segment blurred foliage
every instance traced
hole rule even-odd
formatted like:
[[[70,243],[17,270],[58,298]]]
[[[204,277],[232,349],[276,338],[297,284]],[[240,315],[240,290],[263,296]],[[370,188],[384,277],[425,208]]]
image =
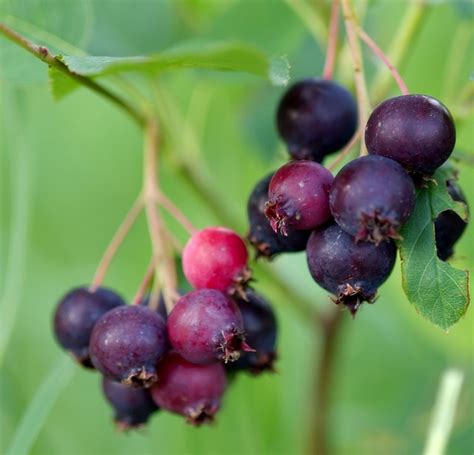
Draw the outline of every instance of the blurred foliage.
[[[89,281],[106,245],[140,188],[142,144],[141,132],[122,112],[83,88],[55,104],[48,92],[46,67],[5,40],[0,40],[0,288],[1,292],[0,375],[0,453],[5,453],[25,412],[44,380],[53,377],[64,357],[51,335],[51,315],[57,299],[72,286]],[[364,307],[355,321],[346,320],[338,355],[331,399],[331,454],[419,454],[423,447],[440,375],[449,366],[459,367],[466,376],[448,453],[469,454],[474,447],[473,320],[472,309],[447,335],[419,316],[403,295],[398,267],[373,306]],[[111,422],[111,412],[101,397],[98,376],[71,366],[76,372],[54,403],[39,403],[36,416],[38,434],[31,434],[34,454],[210,453],[285,454],[304,453],[313,392],[312,375],[317,365],[320,338],[309,321],[301,317],[294,302],[284,296],[265,273],[258,273],[256,286],[275,303],[280,325],[278,374],[254,378],[241,376],[233,383],[215,427],[193,429],[174,416],[158,414],[144,432],[118,435]],[[252,76],[191,70],[164,74],[160,79],[160,91],[167,105],[160,181],[165,191],[198,227],[221,223],[223,215],[244,235],[246,198],[256,181],[286,159],[274,128],[274,107],[283,90]],[[284,0],[181,0],[177,1],[119,0],[0,0],[0,19],[35,40],[65,54],[80,55],[79,49],[91,55],[126,56],[158,52],[180,42],[193,39],[243,41],[271,56],[286,55],[292,67],[292,79],[321,74],[325,52]],[[462,108],[474,61],[473,24],[466,11],[470,2],[431,2],[401,69],[411,92],[437,96],[457,114],[458,148],[464,155],[474,153],[473,113]],[[131,299],[149,261],[150,246],[143,216],[121,250],[105,282]],[[324,310],[332,304],[310,278],[303,254],[279,258],[271,265],[275,273],[296,293]],[[363,24],[383,49],[388,47],[408,4],[404,1],[370,0]],[[181,172],[176,156],[200,164],[221,210],[216,214],[209,206],[209,200],[196,192]],[[453,263],[457,268],[473,270],[474,248],[472,223],[457,248]],[[474,169],[459,161],[460,183],[469,201],[474,204]],[[366,51],[366,66],[369,84],[380,64]],[[318,15],[327,15],[328,8],[317,1]],[[182,242],[186,234],[168,219]],[[143,85],[145,96],[155,96]]]

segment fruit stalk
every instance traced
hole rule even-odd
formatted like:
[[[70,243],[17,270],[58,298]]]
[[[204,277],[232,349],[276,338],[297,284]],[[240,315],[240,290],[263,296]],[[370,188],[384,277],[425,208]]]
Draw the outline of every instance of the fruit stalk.
[[[340,5],[339,0],[333,0],[331,10],[331,14],[329,30],[329,34],[326,54],[326,58],[324,67],[323,72],[323,79],[332,79],[336,60],[336,56],[338,36],[339,14]]]

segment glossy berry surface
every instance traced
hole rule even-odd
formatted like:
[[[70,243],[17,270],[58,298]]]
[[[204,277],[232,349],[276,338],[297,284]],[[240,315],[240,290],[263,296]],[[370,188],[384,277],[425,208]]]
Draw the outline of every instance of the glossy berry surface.
[[[189,423],[196,425],[212,421],[220,406],[221,400],[227,386],[225,370],[222,364],[198,365],[188,362],[176,353],[170,353],[160,362],[158,370],[159,382],[151,389],[152,397],[158,406],[171,412],[185,416]]]
[[[334,81],[319,79],[307,79],[298,82],[289,88],[281,100],[277,112],[277,127],[281,137],[287,144],[291,156],[296,159],[306,159],[321,162],[325,155],[335,152],[344,147],[349,141],[357,129],[357,106],[353,96],[349,91]]]
[[[74,289],[65,295],[59,303],[55,311],[53,324],[56,338],[61,346],[68,351],[83,365],[87,367],[92,367],[89,354],[89,343],[92,330],[99,318],[112,309],[125,303],[119,295],[107,289],[100,288],[94,292],[89,291],[86,287],[82,287]]]
[[[165,320],[155,312],[143,306],[123,306],[115,309],[104,315],[96,324],[92,332],[90,344],[91,359],[94,366],[108,378],[132,386],[148,386],[157,380],[156,365],[168,348]]]
[[[240,356],[240,351],[248,348],[245,341],[242,316],[236,304],[221,292],[213,289],[203,289],[191,292],[180,298],[168,317],[168,331],[170,342],[174,350],[187,360],[197,364],[204,364],[220,361],[234,361]]]
[[[247,290],[247,300],[239,299],[235,300],[241,312],[244,323],[244,329],[246,333],[246,341],[256,352],[246,352],[236,361],[226,365],[226,369],[233,371],[240,370],[245,370],[257,374],[268,370],[273,372],[273,364],[276,357],[277,323],[275,315],[271,306],[264,297],[252,290]]]
[[[417,174],[430,175],[449,158],[455,145],[456,135],[454,121],[448,109],[437,99],[423,95],[407,95],[388,99],[377,106],[371,115],[366,126],[365,139],[368,150],[370,154],[385,156],[396,161],[409,171]]]
[[[397,162],[381,156],[365,156],[352,161],[343,167],[336,176],[330,191],[330,208],[335,220],[344,231],[354,236],[357,241],[361,240],[373,242],[377,244],[388,238],[398,238],[398,230],[409,218],[415,206],[416,197],[415,188],[412,180],[406,172]]]
[[[232,230],[222,227],[208,227],[194,234],[187,243],[183,251],[182,261],[184,274],[189,283],[196,289],[216,289],[224,292],[236,289],[249,279],[249,271],[247,267],[248,253],[244,241]]]
[[[435,228],[437,255],[441,260],[445,261],[453,255],[454,251],[454,246],[464,232],[467,226],[467,222],[462,219],[458,214],[451,210],[447,210],[439,214],[435,222]],[[448,181],[447,184],[449,193],[453,200],[467,204],[466,199],[459,186],[454,181]]]
[[[249,227],[248,239],[255,248],[258,256],[262,256],[270,258],[280,253],[297,252],[304,250],[310,234],[310,231],[300,231],[287,229],[287,236],[284,236],[272,229],[265,214],[265,204],[268,199],[268,191],[269,185],[273,172],[257,183],[249,197],[247,205],[247,211],[250,228]]]
[[[334,177],[326,168],[315,162],[306,160],[288,162],[279,168],[270,181],[268,194],[269,198],[265,206],[265,213],[274,231],[288,236],[289,229],[304,230],[311,230],[323,224],[331,218],[329,206],[329,191]]]
[[[355,242],[352,236],[346,233],[335,223],[323,229],[312,233],[307,246],[307,259],[309,271],[316,283],[337,297],[337,303],[344,303],[354,315],[363,301],[373,301],[378,287],[387,279],[393,268],[396,257],[396,247],[392,240],[382,242],[378,246],[370,242]]]
[[[129,387],[118,382],[112,381],[106,378],[102,378],[102,388],[104,395],[115,411],[114,419],[119,429],[123,430],[140,427],[146,424],[150,416],[159,409],[153,400],[149,389],[137,388]]]

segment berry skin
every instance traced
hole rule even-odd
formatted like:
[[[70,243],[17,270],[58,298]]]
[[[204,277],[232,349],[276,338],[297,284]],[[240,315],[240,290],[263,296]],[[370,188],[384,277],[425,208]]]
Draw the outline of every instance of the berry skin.
[[[260,256],[271,258],[280,253],[295,252],[304,251],[310,232],[304,231],[288,230],[287,237],[273,231],[265,215],[265,204],[268,198],[268,191],[269,185],[273,172],[257,183],[249,197],[247,205],[247,211],[250,227],[249,232],[247,237],[257,251],[257,257]]]
[[[372,113],[367,123],[365,134],[365,139],[369,154],[385,156],[398,162],[407,170],[416,174],[430,175],[449,158],[453,150],[456,139],[455,125],[451,115],[447,108],[437,99],[423,95],[406,95],[389,99],[378,105]]]
[[[242,314],[246,335],[246,339],[250,346],[255,349],[255,352],[246,352],[236,361],[226,365],[227,371],[236,371],[243,370],[248,371],[254,374],[258,374],[264,371],[273,371],[273,363],[277,356],[275,350],[277,335],[277,323],[275,315],[269,303],[261,295],[250,289],[247,293],[248,300],[236,299],[236,302]]]
[[[182,257],[183,269],[186,278],[195,289],[215,289],[225,292],[234,292],[249,280],[250,274],[247,264],[248,260],[248,253],[244,241],[232,230],[222,227],[208,227],[198,232],[191,237],[184,248]]]
[[[212,421],[220,406],[221,400],[227,386],[225,370],[222,364],[198,365],[189,362],[173,352],[167,355],[159,364],[158,368],[159,382],[151,388],[152,398],[159,407],[186,417],[188,422],[196,426]]]
[[[355,242],[353,238],[342,230],[337,224],[333,224],[323,229],[312,233],[307,246],[307,259],[309,271],[316,283],[336,296],[336,303],[342,303],[347,306],[354,316],[363,301],[371,302],[375,299],[377,289],[389,276],[393,268],[396,257],[396,247],[392,240],[382,242],[377,246],[370,242]]]
[[[357,126],[357,105],[351,93],[340,85],[333,81],[320,79],[307,79],[298,82],[287,90],[280,102],[277,113],[277,127],[282,139],[287,143],[290,155],[296,159],[306,159],[321,162],[326,155],[335,152],[344,147],[355,133]]]
[[[448,260],[454,253],[454,245],[462,235],[467,225],[467,224],[458,214],[451,210],[447,210],[439,214],[435,221],[435,229],[437,253],[438,257],[444,261]],[[457,184],[450,180],[447,183],[449,193],[453,200],[467,204],[465,196]]]
[[[265,214],[270,222],[272,229],[286,236],[290,227],[297,230],[311,230],[323,224],[331,218],[328,193],[334,177],[326,168],[315,162],[306,160],[288,162],[276,171],[270,182],[268,195],[269,199],[265,205]]]
[[[152,414],[159,409],[152,399],[149,389],[137,388],[128,387],[118,382],[112,381],[106,378],[102,378],[102,390],[107,400],[112,406],[115,412],[114,420],[117,426],[120,430],[124,430],[141,427],[145,425]]]
[[[161,316],[147,308],[142,306],[123,306],[115,309],[104,315],[96,324],[92,332],[90,346],[91,360],[95,367],[109,379],[131,386],[147,387],[157,380],[156,365],[168,348],[166,329],[166,324]]]
[[[201,290],[193,291],[180,298],[168,317],[168,328],[169,338],[172,346],[184,359],[197,364],[206,364],[223,360],[224,362],[238,360],[241,351],[250,349],[245,341],[242,316],[236,304],[221,292],[213,289],[203,289]]]
[[[83,287],[72,290],[65,295],[57,306],[53,321],[55,336],[60,345],[74,356],[79,363],[86,367],[93,368],[89,354],[89,343],[92,330],[95,324],[102,315],[116,307],[126,304],[121,297],[110,290],[99,288],[94,293]]]
[[[398,229],[407,221],[414,209],[416,200],[415,188],[412,180],[402,167],[396,162],[387,158],[379,156],[365,156],[352,161],[343,167],[336,176],[330,191],[330,208],[335,220],[344,231],[355,237],[356,241],[362,240],[373,242],[377,244],[388,238],[399,238]]]

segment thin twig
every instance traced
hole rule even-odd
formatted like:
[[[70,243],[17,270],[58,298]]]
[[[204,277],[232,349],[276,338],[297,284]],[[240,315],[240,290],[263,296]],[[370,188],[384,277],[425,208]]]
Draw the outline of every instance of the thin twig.
[[[336,60],[337,43],[338,39],[339,11],[339,0],[333,0],[332,2],[331,15],[328,40],[325,63],[323,71],[323,79],[332,79]]]
[[[183,212],[162,192],[158,191],[157,193],[158,203],[176,219],[182,226],[191,236],[197,232],[197,230],[191,222]]]
[[[398,85],[402,95],[408,95],[409,93],[408,89],[404,81],[394,66],[389,59],[385,54],[378,46],[375,42],[363,29],[356,25],[356,30],[359,36],[367,45],[374,53],[387,67]]]
[[[102,284],[108,269],[120,246],[123,242],[144,207],[144,203],[142,195],[139,195],[119,227],[105,251],[101,260],[97,268],[90,287],[91,292],[95,290]]]
[[[150,261],[143,279],[132,301],[134,305],[139,305],[141,302],[153,278],[155,271],[155,264],[153,258]]]
[[[36,45],[4,24],[0,22],[0,33],[10,40],[24,49],[45,63],[66,75],[80,84],[89,88],[107,99],[125,111],[140,125],[144,126],[145,120],[143,115],[123,99],[92,79],[70,71],[66,64],[58,57],[50,53],[46,47]]]
[[[356,25],[353,12],[351,6],[350,0],[342,0],[342,7],[344,15],[345,26],[349,45],[351,52],[357,96],[359,116],[359,125],[365,126],[368,116],[368,112],[370,108],[368,93],[366,85],[363,67],[362,56],[359,41],[355,29]],[[360,154],[361,156],[367,154],[365,143],[362,136],[361,141],[361,149]]]
[[[339,164],[350,152],[359,139],[362,133],[362,129],[360,127],[355,133],[347,145],[339,152],[337,156],[327,167],[328,170],[333,171]]]

